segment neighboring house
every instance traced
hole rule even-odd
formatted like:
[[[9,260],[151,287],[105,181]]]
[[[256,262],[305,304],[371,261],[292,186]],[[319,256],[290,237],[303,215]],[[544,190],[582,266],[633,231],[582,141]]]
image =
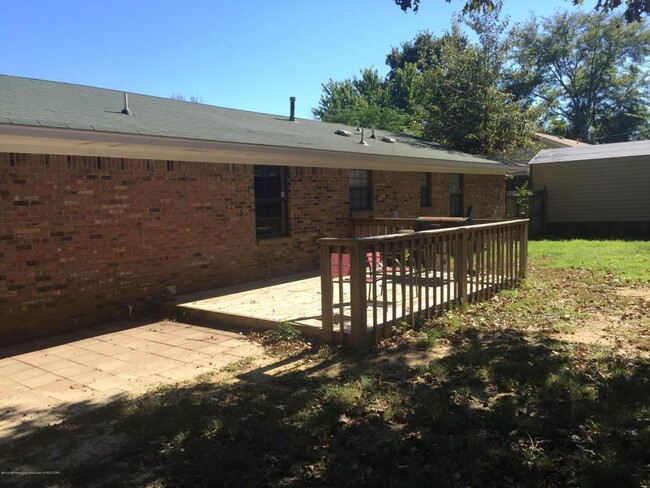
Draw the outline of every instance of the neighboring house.
[[[521,170],[513,174],[512,178],[508,179],[506,189],[507,193],[506,204],[506,217],[511,218],[517,217],[524,211],[517,202],[517,190],[527,185],[531,189],[529,181],[530,177],[530,170],[529,163],[538,152],[543,149],[551,149],[577,147],[589,147],[590,144],[574,140],[542,133],[535,133],[534,140],[534,144],[532,148],[518,150],[515,154],[514,162],[520,166]],[[543,193],[538,191],[529,202],[530,212],[529,216],[531,220],[529,229],[532,235],[540,235],[543,225]]]
[[[592,146],[543,150],[530,163],[533,189],[545,191],[546,207],[546,234],[562,236],[611,236],[649,238],[650,234],[650,140]]]
[[[126,94],[112,90],[0,75],[0,343],[15,342],[79,327],[120,315],[175,286],[178,294],[319,268],[319,238],[348,236],[349,217],[376,216],[461,215],[471,204],[474,218],[503,218],[505,214],[505,176],[513,167],[416,140],[378,131],[374,140],[366,129],[364,146],[354,128],[314,121],[235,110],[142,95]],[[335,134],[339,129],[351,132],[350,137]]]
[[[520,149],[516,151],[513,157],[514,162],[518,164],[527,165],[532,158],[541,150],[546,149],[554,149],[576,147],[588,147],[590,144],[562,137],[537,132],[534,135],[532,148]]]
[[[564,137],[541,133],[535,133],[535,140],[545,148],[550,149],[555,149],[575,147],[586,147],[590,146],[590,144],[576,140],[565,138]]]

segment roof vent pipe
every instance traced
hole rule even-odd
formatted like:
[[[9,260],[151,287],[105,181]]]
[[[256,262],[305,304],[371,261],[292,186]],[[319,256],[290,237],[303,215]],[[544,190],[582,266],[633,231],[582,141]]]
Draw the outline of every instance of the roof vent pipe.
[[[128,105],[128,95],[125,91],[124,96],[124,108],[121,113],[127,115],[132,115]]]
[[[361,139],[359,143],[359,144],[368,146],[367,145],[366,141],[364,139],[364,129],[361,129]]]
[[[375,128],[374,124],[372,127],[371,139],[376,139]]]
[[[290,115],[289,120],[293,122],[297,121],[296,120],[295,113],[295,107],[296,97],[292,96],[291,98],[290,96]]]

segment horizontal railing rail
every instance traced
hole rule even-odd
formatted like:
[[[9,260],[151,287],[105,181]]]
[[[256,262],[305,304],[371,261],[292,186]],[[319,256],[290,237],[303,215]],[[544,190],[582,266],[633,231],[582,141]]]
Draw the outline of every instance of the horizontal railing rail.
[[[402,231],[407,230],[413,230],[414,218],[352,218],[350,221],[350,235],[355,238],[398,234]]]
[[[321,239],[321,279],[323,339],[328,342],[359,348],[374,344],[405,326],[415,327],[419,320],[427,319],[462,303],[488,299],[501,289],[515,286],[525,277],[527,256],[527,220],[516,220],[429,231],[387,234],[365,237]],[[413,219],[374,219],[384,228],[394,225],[396,230],[404,221],[413,223]],[[365,229],[371,228],[364,223]]]

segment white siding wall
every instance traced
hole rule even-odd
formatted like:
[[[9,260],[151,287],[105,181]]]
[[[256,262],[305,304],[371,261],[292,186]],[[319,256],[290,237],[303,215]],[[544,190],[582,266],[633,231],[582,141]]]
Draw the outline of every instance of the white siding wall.
[[[585,161],[568,161],[530,165],[534,190],[547,190],[547,222],[595,222],[618,221],[650,221],[650,156],[632,158]]]

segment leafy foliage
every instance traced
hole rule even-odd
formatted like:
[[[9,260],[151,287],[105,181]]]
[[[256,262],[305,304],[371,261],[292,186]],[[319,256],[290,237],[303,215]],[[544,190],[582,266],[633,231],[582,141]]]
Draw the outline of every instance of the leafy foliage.
[[[528,110],[525,103],[505,91],[504,68],[506,51],[503,36],[507,23],[499,20],[501,2],[495,2],[492,14],[471,13],[465,19],[466,24],[478,35],[479,43],[473,43],[462,33],[458,18],[450,30],[438,38],[428,31],[419,33],[413,40],[403,43],[400,48],[393,48],[387,56],[387,64],[390,70],[385,79],[379,78],[376,71],[364,70],[360,79],[355,78],[341,82],[330,81],[324,85],[319,107],[312,112],[323,121],[339,122],[414,134],[458,150],[506,159],[515,149],[531,145],[534,113]]]
[[[312,112],[322,120],[383,129],[417,135],[455,149],[507,160],[519,149],[533,146],[533,132],[537,130],[569,138],[598,143],[622,142],[650,138],[650,71],[647,64],[650,51],[650,31],[645,21],[623,24],[611,13],[559,13],[541,20],[534,18],[507,31],[508,21],[501,19],[502,0],[468,2],[465,14],[455,18],[450,29],[439,37],[428,31],[421,32],[413,39],[391,49],[386,58],[389,71],[384,79],[374,70],[363,70],[360,77],[337,82],[332,80],[324,85],[319,107]],[[470,29],[477,41],[473,41],[462,31],[463,26]],[[602,9],[606,12],[617,6],[603,1]]]
[[[511,41],[515,49],[509,77],[511,89],[519,98],[540,106],[544,113],[543,122],[549,131],[563,136],[585,141],[616,142],[643,137],[650,127],[648,106],[649,100],[647,59],[650,54],[650,32],[644,23],[621,25],[617,18],[603,14],[565,13],[557,14],[540,22],[534,18],[512,30]]]
[[[517,148],[529,145],[533,131],[531,115],[524,106],[502,88],[503,67],[505,50],[500,38],[505,25],[495,21],[495,17],[472,15],[468,24],[479,36],[479,44],[472,44],[456,29],[442,41],[439,53],[440,64],[437,68],[426,72],[424,76],[429,95],[426,107],[427,114],[424,132],[426,138],[470,153],[503,157]]]
[[[374,126],[383,129],[403,133],[417,133],[417,128],[412,122],[411,116],[405,111],[389,103],[391,86],[382,79],[376,70],[363,69],[360,78],[355,77],[339,82],[331,80],[323,86],[323,94],[320,99],[319,107],[312,110],[315,116],[326,122],[334,122],[349,125],[359,125],[369,128]]]

